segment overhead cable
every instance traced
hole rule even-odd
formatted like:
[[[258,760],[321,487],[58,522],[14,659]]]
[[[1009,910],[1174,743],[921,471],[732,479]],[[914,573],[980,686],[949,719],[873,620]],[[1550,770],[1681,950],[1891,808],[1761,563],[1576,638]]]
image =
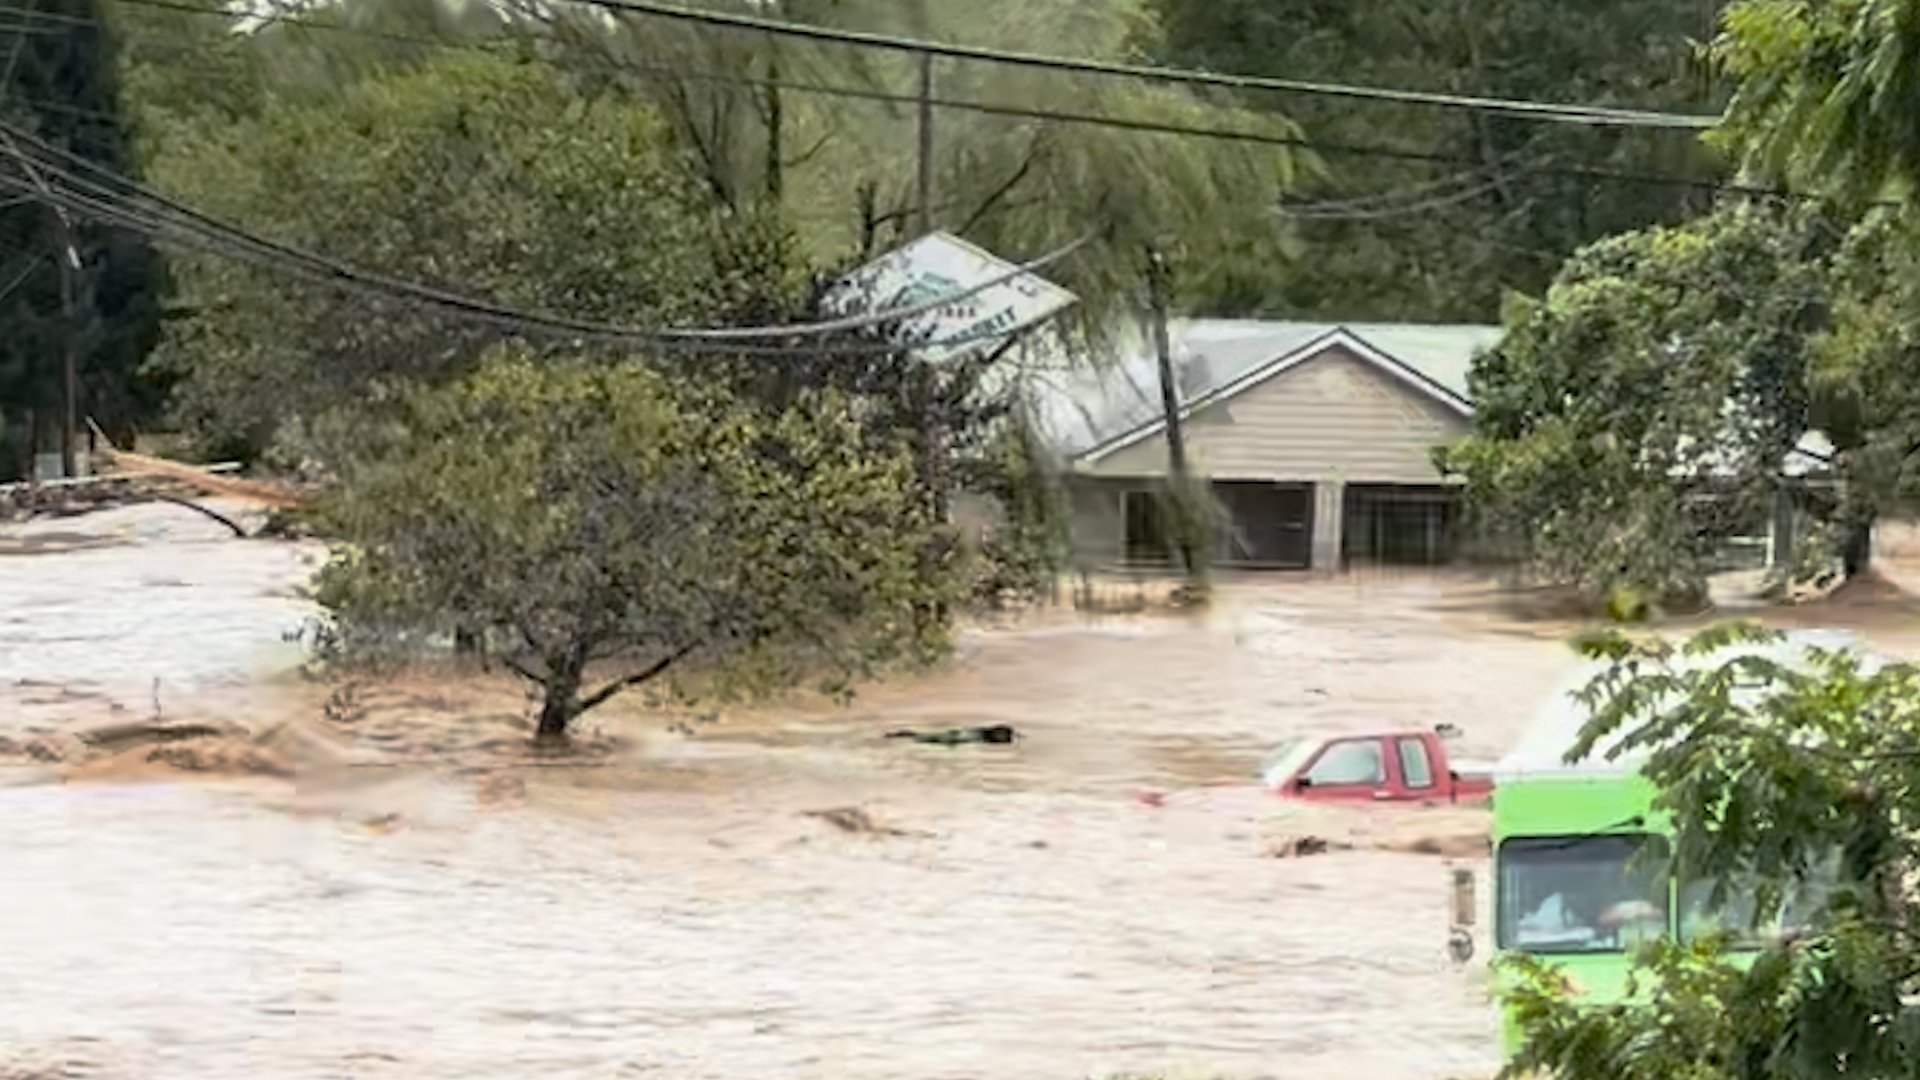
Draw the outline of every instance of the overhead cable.
[[[1704,130],[1718,125],[1720,117],[1412,91],[1064,57],[977,46],[960,45],[872,32],[832,29],[759,16],[690,8],[647,0],[571,0],[583,6],[874,49],[1060,71],[1139,79],[1166,83],[1214,86],[1245,90],[1263,90],[1468,110],[1516,118],[1604,126]]]
[[[981,282],[927,300],[870,313],[817,322],[753,328],[681,328],[647,329],[533,313],[366,270],[304,249],[274,241],[212,217],[118,173],[48,143],[20,127],[0,119],[0,135],[13,142],[12,151],[23,168],[44,177],[53,176],[88,193],[57,192],[26,177],[0,177],[23,194],[150,233],[185,232],[204,240],[222,241],[253,256],[250,261],[328,281],[404,297],[464,314],[522,328],[594,339],[640,342],[657,346],[734,348],[804,337],[851,333],[927,314],[1063,260],[1098,237],[1093,232],[1037,258],[1012,267]],[[963,344],[1005,336],[1003,332],[877,347],[874,352]],[[74,165],[112,181],[120,190],[74,173]],[[43,158],[36,162],[27,158],[19,146],[31,147]]]

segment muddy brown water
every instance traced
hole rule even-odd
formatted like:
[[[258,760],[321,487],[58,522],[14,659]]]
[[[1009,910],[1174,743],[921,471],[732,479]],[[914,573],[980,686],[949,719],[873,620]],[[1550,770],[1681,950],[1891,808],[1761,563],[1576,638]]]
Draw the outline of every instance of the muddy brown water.
[[[1364,850],[1369,835],[1475,827],[1470,815],[1338,817],[1291,808],[1239,788],[1269,746],[1293,732],[1456,722],[1466,731],[1461,753],[1492,757],[1505,747],[1570,660],[1551,629],[1517,627],[1462,603],[1456,581],[1412,579],[1236,584],[1205,619],[1048,623],[968,634],[952,669],[922,681],[868,689],[845,711],[815,705],[733,712],[683,738],[631,701],[602,720],[628,748],[591,766],[525,769],[507,797],[483,799],[473,777],[429,768],[370,769],[354,784],[80,783],[0,787],[0,1075],[314,1079],[323,1077],[1048,1078],[1137,1074],[1421,1080],[1490,1075],[1498,1066],[1481,968],[1445,960],[1446,864],[1440,859]],[[281,675],[295,653],[280,638],[305,612],[294,591],[318,553],[300,545],[238,541],[180,509],[145,506],[60,523],[113,542],[0,561],[0,735],[149,714],[156,680],[166,713],[252,721],[314,712],[313,694]],[[513,711],[466,682],[393,697],[344,739],[497,746]],[[890,728],[1009,722],[1026,736],[1014,748],[901,746],[876,737]],[[1306,832],[1359,838],[1364,849],[1289,860],[1267,857],[1274,838]],[[878,829],[856,832],[808,812],[857,806]],[[1175,792],[1162,809],[1136,801],[1144,790]]]

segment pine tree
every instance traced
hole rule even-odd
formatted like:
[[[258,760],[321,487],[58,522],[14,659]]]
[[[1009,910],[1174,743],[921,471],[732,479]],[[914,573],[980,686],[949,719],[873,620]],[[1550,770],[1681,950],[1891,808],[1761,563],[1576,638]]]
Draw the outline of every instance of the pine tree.
[[[71,272],[72,316],[62,313],[63,226],[56,210],[9,183],[0,193],[0,477],[26,470],[33,451],[57,449],[62,412],[65,335],[71,333],[78,371],[80,417],[92,416],[117,437],[126,435],[160,406],[165,389],[140,375],[143,360],[158,338],[165,270],[161,258],[142,234],[77,215],[72,218],[71,238],[79,267]],[[100,0],[24,0],[0,26],[0,114],[53,145],[123,174],[135,172],[134,154],[120,107],[115,59]],[[31,180],[8,146],[0,143],[0,177]],[[57,174],[45,174],[48,183],[59,184]]]

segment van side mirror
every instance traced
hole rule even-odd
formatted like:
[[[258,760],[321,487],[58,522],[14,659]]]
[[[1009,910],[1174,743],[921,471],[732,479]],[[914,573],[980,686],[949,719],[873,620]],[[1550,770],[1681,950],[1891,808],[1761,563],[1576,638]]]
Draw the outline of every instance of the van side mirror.
[[[1467,867],[1459,867],[1452,870],[1451,919],[1454,927],[1472,927],[1477,919],[1476,885],[1474,871]]]

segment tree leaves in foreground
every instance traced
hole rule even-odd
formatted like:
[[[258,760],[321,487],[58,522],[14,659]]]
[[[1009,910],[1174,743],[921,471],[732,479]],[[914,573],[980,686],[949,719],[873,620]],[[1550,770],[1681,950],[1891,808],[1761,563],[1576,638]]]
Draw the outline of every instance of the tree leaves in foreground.
[[[1497,346],[1476,360],[1471,379],[1476,408],[1474,436],[1441,454],[1444,468],[1465,478],[1472,518],[1495,546],[1552,580],[1576,583],[1601,593],[1624,588],[1668,598],[1699,598],[1715,540],[1764,517],[1787,455],[1808,427],[1807,368],[1830,301],[1823,246],[1831,246],[1817,218],[1758,206],[1734,206],[1686,225],[1627,234],[1587,247],[1566,265],[1543,299],[1511,302],[1508,331]]]
[[[1527,1043],[1507,1075],[1539,1071],[1564,1080],[1902,1080],[1920,1074],[1920,1014],[1909,1004],[1920,969],[1920,923],[1906,883],[1920,850],[1920,670],[1906,663],[1877,665],[1850,651],[1806,649],[1796,661],[1752,647],[1779,642],[1779,634],[1737,624],[1704,631],[1681,646],[1614,633],[1587,642],[1587,654],[1612,664],[1585,692],[1594,713],[1571,757],[1585,756],[1610,737],[1650,753],[1642,769],[1660,792],[1655,803],[1675,821],[1674,862],[1682,878],[1753,883],[1753,926],[1776,922],[1788,896],[1810,884],[1838,852],[1838,874],[1816,927],[1772,942],[1748,965],[1729,963],[1724,935],[1687,945],[1657,942],[1636,959],[1635,988],[1622,1003],[1596,1006],[1572,998],[1551,963],[1523,958],[1507,965],[1519,982],[1509,994]],[[1724,651],[1733,658],[1719,663],[1676,664]]]
[[[1729,7],[1713,54],[1722,68],[1739,82],[1724,123],[1712,137],[1737,154],[1748,169],[1766,178],[1787,182],[1798,190],[1829,194],[1851,201],[1890,195],[1910,201],[1920,190],[1920,125],[1916,125],[1913,103],[1920,90],[1920,3],[1915,0],[1826,0],[1817,4],[1782,0],[1741,0]]]
[[[498,642],[499,658],[542,690],[539,736],[562,738],[575,718],[625,689],[662,677],[688,659],[723,665],[750,689],[789,685],[809,675],[842,679],[933,654],[942,642],[917,633],[912,611],[944,584],[919,572],[927,519],[912,490],[911,460],[905,450],[877,454],[844,395],[808,393],[771,421],[713,391],[691,389],[645,366],[534,359],[504,350],[472,375],[441,389],[408,392],[397,429],[347,466],[324,514],[343,542],[316,585],[349,657],[421,645],[457,629],[482,630]]]

